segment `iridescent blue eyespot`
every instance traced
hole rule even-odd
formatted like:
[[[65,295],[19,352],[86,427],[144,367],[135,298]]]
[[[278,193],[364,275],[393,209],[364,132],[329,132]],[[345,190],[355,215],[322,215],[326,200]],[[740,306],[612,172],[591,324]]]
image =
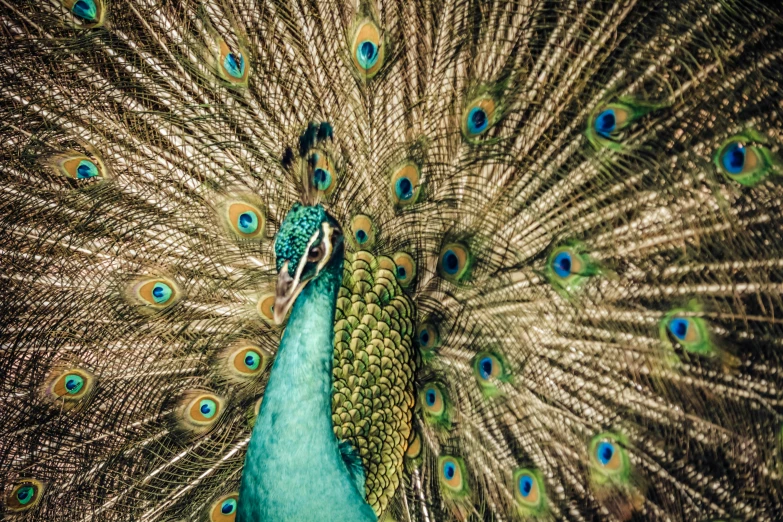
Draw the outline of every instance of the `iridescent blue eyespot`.
[[[22,486],[17,490],[16,497],[20,504],[25,505],[29,503],[33,499],[34,495],[34,488],[31,486]]]
[[[746,149],[744,144],[739,142],[734,142],[726,146],[721,157],[721,162],[725,170],[730,174],[738,174],[742,172],[745,165],[746,155]]]
[[[69,394],[74,395],[79,393],[82,388],[84,384],[84,379],[80,376],[76,374],[68,374],[65,378],[65,389]]]
[[[460,125],[463,136],[466,140],[474,144],[481,144],[480,136],[488,131],[498,120],[501,113],[501,107],[492,96],[486,93],[474,99],[464,108]]]
[[[208,399],[202,399],[199,403],[199,410],[203,416],[207,419],[212,418],[215,414],[217,410],[217,406],[214,400]]]
[[[395,272],[396,278],[402,287],[407,287],[411,285],[416,275],[416,264],[413,258],[408,254],[404,252],[396,252],[392,257],[396,267]]]
[[[316,168],[314,172],[313,177],[315,187],[319,190],[326,190],[331,185],[332,179],[331,174],[326,169],[320,168]]]
[[[380,30],[371,19],[367,19],[356,24],[351,40],[351,55],[353,64],[360,76],[362,80],[368,80],[375,76],[380,70],[382,66],[384,58],[384,50]]]
[[[492,358],[488,357],[483,357],[479,362],[478,366],[480,374],[483,379],[488,380],[492,375],[493,366],[493,362]]]
[[[438,458],[439,472],[439,481],[442,487],[442,492],[453,498],[464,497],[468,494],[468,486],[466,480],[464,461],[458,457],[448,456],[442,456]]]
[[[459,269],[459,259],[456,254],[453,250],[447,250],[443,256],[443,268],[448,274],[452,275],[456,274]]]
[[[16,520],[13,514],[29,511],[33,508],[40,502],[44,488],[43,484],[37,480],[32,478],[23,478],[15,484],[13,488],[4,499],[5,511],[11,513],[3,519]]]
[[[97,7],[94,0],[77,0],[71,9],[72,13],[78,17],[91,22],[95,20],[97,16]]]
[[[414,191],[414,186],[410,179],[406,177],[401,177],[396,180],[395,187],[395,192],[397,196],[400,200],[405,201],[409,200],[413,197]]]
[[[237,503],[235,499],[230,498],[222,502],[220,510],[223,515],[230,515],[235,512],[237,507]]]
[[[468,114],[468,132],[473,135],[481,133],[488,127],[489,121],[487,114],[482,107],[473,107]]]
[[[92,162],[88,160],[81,160],[76,170],[77,172],[77,179],[86,179],[96,177],[99,175],[99,171],[96,165]]]
[[[350,232],[353,239],[354,246],[360,249],[371,249],[375,242],[375,230],[371,219],[365,215],[358,214],[351,219],[350,226]]]
[[[481,390],[486,397],[492,397],[501,393],[499,387],[501,383],[507,382],[510,376],[500,354],[491,352],[479,352],[472,362],[472,369],[476,377]]]
[[[254,233],[258,227],[258,217],[252,212],[245,212],[239,215],[237,226],[243,233],[250,234]]]
[[[472,258],[467,247],[461,243],[448,243],[442,247],[441,252],[439,256],[438,267],[439,274],[445,279],[454,283],[463,283],[469,280],[470,271],[472,264]]]
[[[226,71],[235,78],[241,79],[244,75],[245,71],[245,61],[242,55],[237,53],[228,53],[225,57],[223,65]]]
[[[732,136],[722,143],[713,156],[713,161],[719,172],[732,181],[747,187],[754,187],[765,180],[771,175],[779,177],[783,169],[783,163],[778,153],[774,152],[768,148],[768,137],[752,129],[748,129],[740,133]]]
[[[248,351],[245,356],[244,361],[245,365],[251,370],[256,370],[261,362],[261,358],[256,352],[252,351]]]
[[[614,445],[609,442],[600,442],[596,450],[596,455],[600,463],[605,466],[608,465],[614,455],[615,451]]]
[[[161,282],[157,282],[153,287],[152,291],[152,295],[153,301],[157,304],[161,304],[166,302],[170,299],[173,292],[172,291],[171,287],[166,284]]]
[[[610,134],[616,130],[617,122],[616,114],[614,109],[606,109],[597,116],[595,120],[595,129],[598,134],[605,137],[609,137]]]
[[[436,390],[430,389],[425,394],[425,400],[427,405],[431,407],[435,405],[437,399],[437,395],[435,391]]]
[[[669,331],[680,341],[684,341],[687,335],[689,326],[689,322],[687,319],[679,318],[674,318],[669,321],[668,326]]]
[[[519,491],[521,495],[525,498],[529,496],[534,486],[534,482],[532,476],[528,475],[523,475],[519,481]]]
[[[363,69],[369,69],[377,63],[379,55],[378,52],[378,46],[373,42],[369,40],[364,40],[357,46],[356,57],[359,64]]]
[[[398,206],[402,207],[416,203],[420,192],[421,173],[418,165],[411,163],[405,163],[395,168],[391,176],[391,194],[393,203]]]
[[[207,520],[211,522],[234,522],[237,516],[238,498],[238,493],[237,491],[216,498],[212,503]]]
[[[414,338],[418,343],[421,352],[423,356],[428,357],[435,354],[435,349],[439,347],[440,343],[439,331],[435,325],[431,323],[425,322],[417,327]]]
[[[439,384],[433,382],[426,385],[419,393],[419,398],[421,406],[427,420],[437,423],[448,424],[447,407],[447,400],[443,390]]]
[[[553,268],[555,272],[559,277],[564,278],[568,277],[571,273],[572,265],[572,258],[569,252],[563,251],[556,255],[553,262]]]
[[[182,396],[182,407],[181,414],[178,419],[182,428],[198,433],[204,433],[218,422],[222,414],[225,403],[222,397],[209,393],[201,393],[196,390],[191,390]]]

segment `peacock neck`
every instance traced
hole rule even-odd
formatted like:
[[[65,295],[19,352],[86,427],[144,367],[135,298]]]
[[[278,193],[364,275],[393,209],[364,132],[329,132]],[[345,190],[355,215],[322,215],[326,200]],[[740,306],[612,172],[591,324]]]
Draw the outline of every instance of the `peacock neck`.
[[[286,521],[376,521],[376,516],[355,484],[342,458],[333,429],[331,406],[333,351],[333,329],[337,298],[342,274],[342,255],[305,287],[295,302],[274,363],[247,453],[240,491],[238,517],[239,522],[253,522],[265,520]]]

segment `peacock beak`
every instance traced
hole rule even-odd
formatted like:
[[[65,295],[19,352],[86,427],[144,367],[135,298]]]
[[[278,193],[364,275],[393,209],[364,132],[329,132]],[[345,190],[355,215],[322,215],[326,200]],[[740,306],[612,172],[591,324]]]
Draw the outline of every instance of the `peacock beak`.
[[[288,262],[286,262],[279,272],[277,281],[273,314],[274,322],[279,325],[283,322],[289,310],[302,290],[309,280],[299,281],[299,277],[294,277],[289,273],[288,266]]]

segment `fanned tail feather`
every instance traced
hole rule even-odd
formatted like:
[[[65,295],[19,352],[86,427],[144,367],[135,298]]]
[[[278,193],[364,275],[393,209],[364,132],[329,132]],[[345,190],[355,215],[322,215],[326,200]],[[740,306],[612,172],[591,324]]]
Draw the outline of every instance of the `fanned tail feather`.
[[[0,264],[1,340],[0,469],[8,519],[21,512],[37,520],[231,520],[244,454],[281,330],[271,321],[275,274],[272,240],[289,208],[306,193],[325,204],[343,226],[349,249],[394,259],[397,279],[415,304],[416,404],[402,483],[382,516],[400,521],[471,520],[775,520],[783,510],[781,377],[783,266],[782,153],[783,21],[776,7],[752,0],[674,2],[664,7],[632,0],[552,2],[417,1],[89,0],[0,2]],[[300,137],[310,125],[317,137],[300,152]]]

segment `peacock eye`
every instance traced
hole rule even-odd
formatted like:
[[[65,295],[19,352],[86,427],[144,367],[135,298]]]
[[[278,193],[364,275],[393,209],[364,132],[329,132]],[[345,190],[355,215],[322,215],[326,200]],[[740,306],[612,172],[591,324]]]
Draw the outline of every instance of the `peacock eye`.
[[[84,383],[84,379],[77,374],[66,374],[64,381],[64,388],[67,393],[71,395],[78,394],[83,387]]]
[[[221,505],[221,514],[226,515],[230,515],[234,513],[236,509],[236,501],[233,499],[229,499],[224,501]]]
[[[82,369],[73,368],[61,372],[50,377],[50,384],[48,389],[53,399],[62,399],[66,401],[77,401],[83,398],[90,393],[94,384],[94,378],[92,374]]]
[[[212,503],[209,513],[210,515],[210,522],[233,522],[236,517],[238,502],[238,492],[234,492],[227,495],[222,496]]]
[[[622,146],[621,140],[626,130],[636,121],[653,111],[665,106],[665,104],[629,98],[622,98],[622,100],[598,106],[593,112],[588,120],[586,134],[592,145],[596,148],[606,147],[616,149]]]
[[[233,77],[237,78],[241,78],[244,74],[245,66],[245,62],[242,54],[229,52],[226,56],[224,60],[224,67],[229,74]]]
[[[551,284],[558,289],[569,291],[575,290],[595,271],[586,256],[579,252],[579,247],[569,246],[564,246],[558,248],[551,252],[548,258],[546,268],[546,273]]]
[[[752,187],[768,176],[778,162],[770,150],[757,142],[765,138],[751,131],[746,132],[733,137],[726,141],[717,151],[714,158],[714,162],[720,172],[730,179],[742,185]]]
[[[584,264],[582,259],[576,252],[569,248],[562,248],[555,251],[551,257],[550,265],[556,277],[562,280],[566,280],[573,275],[580,275]]]
[[[167,284],[163,282],[157,282],[152,286],[151,293],[153,300],[156,304],[160,304],[164,303],[170,299],[173,292],[171,287]]]
[[[514,480],[515,488],[514,493],[518,508],[526,515],[533,515],[541,514],[545,507],[545,493],[542,479],[540,473],[535,470],[527,469],[519,469],[514,472]]]
[[[40,501],[44,487],[42,483],[34,479],[22,479],[11,491],[6,500],[6,504],[9,510],[13,512],[20,512],[29,510],[33,507]]]
[[[596,450],[596,455],[598,460],[603,466],[607,466],[612,460],[616,453],[615,449],[613,444],[608,442],[601,442],[598,446]]]
[[[97,9],[95,3],[91,0],[77,0],[71,9],[74,14],[79,17],[85,20],[90,21],[94,21],[97,15]]]
[[[414,281],[416,274],[416,266],[415,262],[411,256],[404,252],[398,252],[391,256],[396,266],[396,273],[395,271],[396,278],[402,287],[407,287]]]
[[[242,378],[252,377],[263,371],[266,365],[266,357],[264,353],[261,349],[253,346],[245,346],[237,349],[229,355],[230,367],[235,375]]]
[[[503,364],[494,354],[486,353],[479,353],[475,360],[475,368],[477,376],[482,384],[487,383],[502,376],[503,372]]]
[[[417,328],[415,339],[418,341],[419,346],[422,351],[431,352],[440,345],[440,338],[438,329],[434,324],[427,322],[420,324]]]
[[[401,207],[413,204],[417,201],[420,190],[419,184],[420,180],[420,172],[418,167],[413,164],[405,164],[397,169],[391,176],[391,189],[392,199],[395,205]]]
[[[597,114],[593,122],[594,129],[597,134],[605,138],[612,138],[616,133],[625,128],[631,123],[631,112],[625,105],[617,104],[611,104]]]
[[[482,96],[472,101],[467,107],[463,113],[461,126],[463,135],[468,141],[475,141],[478,137],[484,133],[495,123],[497,110],[497,105],[494,99],[488,96]]]
[[[104,8],[102,0],[63,0],[64,5],[78,18],[83,21],[93,25],[102,21]]]
[[[205,418],[208,419],[212,418],[217,412],[217,405],[215,401],[210,399],[203,399],[199,401],[198,410],[201,415]]]
[[[213,425],[220,417],[224,408],[224,402],[222,398],[214,394],[208,393],[189,392],[185,397],[183,403],[184,408],[182,419],[183,426],[191,430],[198,431],[207,429]]]
[[[614,109],[606,109],[599,114],[596,118],[594,125],[597,133],[603,136],[607,137],[616,130],[617,124],[617,118]]]
[[[618,437],[609,433],[605,433],[594,437],[590,444],[590,458],[593,470],[601,477],[611,477],[626,480],[630,472],[630,464],[625,450],[618,442]]]
[[[420,399],[424,412],[431,418],[436,420],[442,418],[445,414],[446,403],[443,392],[439,385],[435,383],[429,383],[420,391]]]
[[[384,51],[378,27],[372,21],[366,20],[357,25],[354,34],[352,48],[352,60],[356,69],[361,76],[366,79],[370,79],[379,71],[383,64],[384,56]]]
[[[473,371],[482,392],[488,397],[492,397],[500,393],[499,383],[508,382],[510,377],[507,372],[505,361],[500,354],[487,352],[479,352],[473,360]]]
[[[97,177],[99,173],[98,169],[95,163],[89,160],[81,160],[78,165],[76,171],[76,175],[77,179],[87,179]]]
[[[676,309],[669,312],[663,320],[661,327],[663,331],[662,336],[667,332],[687,351],[693,353],[703,355],[709,355],[713,352],[713,348],[710,342],[708,333],[707,324],[703,318],[697,317],[686,317],[682,315],[689,310],[680,309]]]
[[[375,42],[368,40],[364,40],[358,44],[357,48],[356,57],[361,68],[366,70],[369,69],[377,63],[378,57],[378,46]]]
[[[263,212],[259,206],[243,202],[234,201],[227,204],[225,208],[225,221],[228,225],[229,231],[233,233],[236,237],[243,239],[261,239],[265,228],[265,217]]]
[[[335,183],[334,168],[328,154],[319,151],[312,154],[309,159],[313,187],[327,195],[331,194],[335,187]]]
[[[617,136],[617,133],[628,126],[632,121],[631,117],[632,113],[627,106],[619,103],[613,103],[600,110],[593,120],[592,125],[595,132],[601,137],[610,139]]]
[[[71,156],[59,157],[55,163],[59,172],[67,177],[78,180],[95,179],[100,179],[104,177],[103,172],[103,166],[98,160],[94,160],[82,155],[75,155]]]
[[[467,278],[469,271],[471,258],[468,250],[466,246],[460,243],[451,243],[444,246],[439,257],[439,269],[442,276],[446,279],[453,282],[459,282]]]
[[[152,308],[160,309],[168,307],[172,305],[179,299],[180,295],[177,287],[174,282],[168,279],[159,278],[138,281],[133,287],[132,295],[135,295],[137,301]]]
[[[572,274],[573,263],[571,254],[568,252],[559,252],[553,261],[553,268],[558,277],[562,278],[566,278]]]
[[[243,86],[247,84],[249,69],[245,55],[241,50],[233,51],[222,38],[217,40],[217,46],[219,51],[218,60],[218,73],[221,78],[236,86]]]
[[[438,459],[439,469],[439,478],[442,485],[450,495],[456,495],[461,496],[467,493],[467,485],[465,479],[464,464],[462,460],[456,457],[450,456],[443,456]]]
[[[352,234],[354,244],[357,250],[364,250],[372,248],[375,242],[375,231],[371,219],[365,215],[357,215],[352,218],[350,227]]]

